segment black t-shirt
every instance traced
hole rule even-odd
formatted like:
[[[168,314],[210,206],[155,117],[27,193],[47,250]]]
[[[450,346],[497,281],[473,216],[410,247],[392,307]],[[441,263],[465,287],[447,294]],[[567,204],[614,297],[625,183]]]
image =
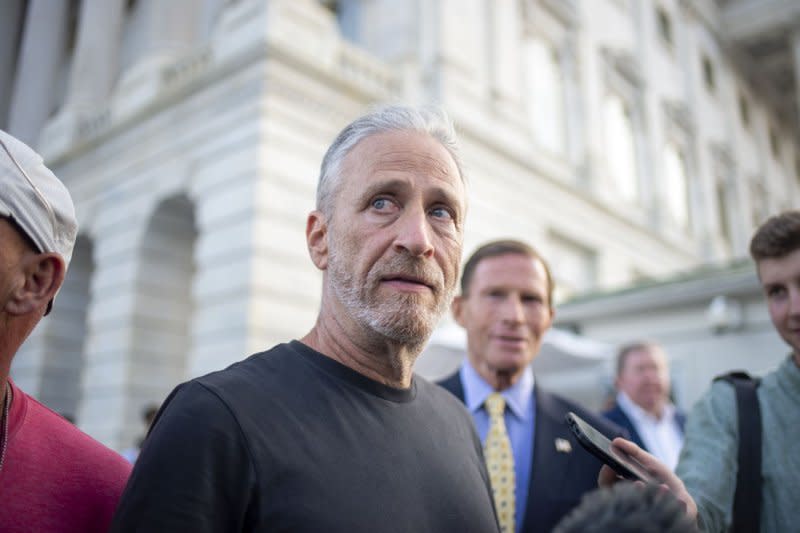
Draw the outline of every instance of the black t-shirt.
[[[345,532],[497,532],[497,527],[479,441],[468,413],[451,394],[417,376],[407,391],[382,385],[295,341],[253,356],[222,371],[181,384],[166,401],[143,448],[118,509],[111,531],[222,532],[226,531]]]

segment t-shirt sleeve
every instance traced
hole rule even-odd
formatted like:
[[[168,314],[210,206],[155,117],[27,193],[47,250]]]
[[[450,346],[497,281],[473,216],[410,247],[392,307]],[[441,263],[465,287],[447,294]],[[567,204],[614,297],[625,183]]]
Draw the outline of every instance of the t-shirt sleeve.
[[[738,465],[738,438],[735,395],[733,387],[723,382],[715,382],[707,393],[695,405],[687,422],[684,443],[676,470],[676,474],[683,482],[698,507],[698,522],[705,532],[725,532],[729,522],[735,488]]]
[[[166,401],[144,445],[122,497],[111,527],[111,532],[188,531],[200,533],[208,532],[243,531],[250,520],[257,500],[254,494],[256,485],[252,457],[235,416],[215,393],[199,383],[191,382],[177,388]]]

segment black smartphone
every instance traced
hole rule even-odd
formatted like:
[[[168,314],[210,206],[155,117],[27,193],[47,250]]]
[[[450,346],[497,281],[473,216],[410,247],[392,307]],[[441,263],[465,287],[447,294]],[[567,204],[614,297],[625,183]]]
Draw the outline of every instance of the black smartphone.
[[[566,421],[582,446],[601,461],[610,467],[618,474],[626,479],[642,481],[646,483],[660,483],[655,478],[651,476],[639,462],[626,453],[613,446],[610,440],[603,434],[581,418],[570,411],[566,416]]]

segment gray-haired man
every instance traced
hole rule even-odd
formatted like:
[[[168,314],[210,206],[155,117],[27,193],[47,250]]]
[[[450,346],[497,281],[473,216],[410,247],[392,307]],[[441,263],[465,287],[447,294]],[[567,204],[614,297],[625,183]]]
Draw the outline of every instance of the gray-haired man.
[[[131,468],[123,458],[79,430],[67,421],[26,394],[9,379],[10,365],[20,346],[51,307],[53,299],[62,284],[76,238],[77,228],[72,201],[65,187],[43,163],[41,157],[23,143],[0,130],[0,414],[0,530],[6,533],[40,531],[98,533],[106,531]]]
[[[466,201],[465,188],[450,125],[440,112],[389,106],[357,120],[342,131],[323,158],[316,209],[308,217],[305,236],[312,261],[323,273],[321,307],[317,322],[307,336],[253,356],[224,370],[183,384],[168,398],[143,448],[114,523],[113,531],[153,531],[432,532],[493,532],[497,527],[479,442],[468,414],[447,392],[413,374],[413,364],[439,318],[449,306],[458,275]]]

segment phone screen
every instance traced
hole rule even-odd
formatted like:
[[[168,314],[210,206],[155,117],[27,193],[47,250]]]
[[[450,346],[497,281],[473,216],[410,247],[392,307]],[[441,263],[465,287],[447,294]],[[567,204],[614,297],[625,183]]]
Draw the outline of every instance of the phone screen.
[[[650,475],[639,462],[629,455],[615,447],[607,437],[571,411],[567,414],[566,419],[571,429],[578,439],[581,445],[620,475],[628,479],[642,481],[646,483],[657,483],[657,480]]]

